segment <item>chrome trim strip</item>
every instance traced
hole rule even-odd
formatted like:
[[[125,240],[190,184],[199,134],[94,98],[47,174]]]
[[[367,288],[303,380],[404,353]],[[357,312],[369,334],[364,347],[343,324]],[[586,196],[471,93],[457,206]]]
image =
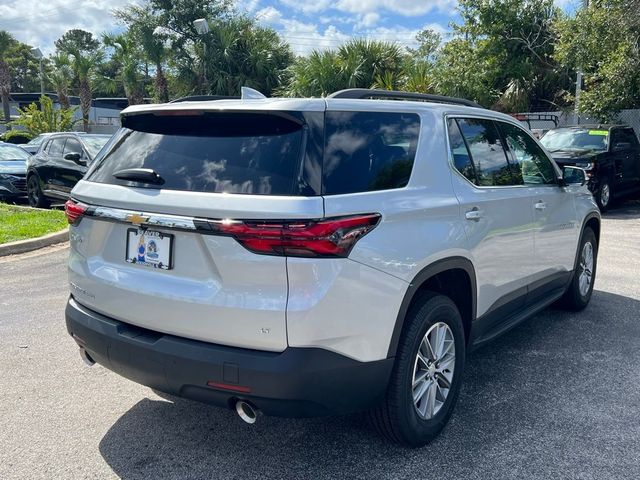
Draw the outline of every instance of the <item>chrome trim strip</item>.
[[[186,230],[198,230],[196,223],[197,219],[191,217],[172,215],[141,212],[108,207],[95,207],[88,204],[88,209],[85,215],[106,220],[136,225],[146,228],[152,226],[163,228]],[[201,219],[202,223],[210,221],[205,219]],[[142,217],[143,221],[134,221]]]

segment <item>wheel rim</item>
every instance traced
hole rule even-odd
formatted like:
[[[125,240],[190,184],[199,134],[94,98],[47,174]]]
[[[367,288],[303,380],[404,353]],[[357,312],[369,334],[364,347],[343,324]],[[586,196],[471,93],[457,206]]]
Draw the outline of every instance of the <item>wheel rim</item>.
[[[28,187],[28,198],[30,205],[34,206],[37,205],[39,199],[38,188],[39,188],[37,179],[33,176],[29,178]]]
[[[606,206],[608,205],[610,198],[610,188],[607,182],[601,186],[600,195],[600,199],[601,205]]]
[[[420,343],[414,364],[412,387],[412,396],[415,410],[422,419],[430,419],[438,413],[444,404],[450,392],[455,365],[455,342],[453,334],[449,326],[442,322],[438,322],[429,328]]]
[[[579,290],[582,297],[586,296],[591,286],[594,260],[593,251],[593,246],[590,242],[586,242],[583,247],[580,260],[579,285]]]

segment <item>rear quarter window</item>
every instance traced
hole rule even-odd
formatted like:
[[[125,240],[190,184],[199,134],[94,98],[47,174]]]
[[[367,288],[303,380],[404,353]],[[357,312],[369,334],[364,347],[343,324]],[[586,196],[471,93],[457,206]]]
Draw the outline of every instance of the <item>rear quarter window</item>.
[[[356,112],[328,111],[325,118],[325,140],[323,174],[323,193],[327,195],[352,193],[401,188],[407,185],[412,170],[419,137],[420,119],[417,114],[377,112]]]

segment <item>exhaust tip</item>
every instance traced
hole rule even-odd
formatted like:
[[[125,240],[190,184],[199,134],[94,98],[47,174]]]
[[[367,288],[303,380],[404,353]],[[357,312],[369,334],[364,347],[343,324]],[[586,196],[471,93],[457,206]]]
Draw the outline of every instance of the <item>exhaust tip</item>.
[[[248,424],[253,424],[256,422],[259,411],[253,406],[249,403],[241,400],[235,403],[236,411],[241,419]]]
[[[92,366],[96,363],[93,359],[86,351],[84,348],[80,347],[80,355],[82,359],[87,366]]]

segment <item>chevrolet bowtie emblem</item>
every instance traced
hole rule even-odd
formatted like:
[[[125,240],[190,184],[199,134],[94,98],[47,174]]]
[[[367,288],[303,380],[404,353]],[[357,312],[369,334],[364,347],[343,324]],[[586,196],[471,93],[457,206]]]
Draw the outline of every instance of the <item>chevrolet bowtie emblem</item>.
[[[150,217],[139,214],[130,214],[125,217],[126,221],[133,224],[137,225],[141,225],[149,220],[149,218]]]

